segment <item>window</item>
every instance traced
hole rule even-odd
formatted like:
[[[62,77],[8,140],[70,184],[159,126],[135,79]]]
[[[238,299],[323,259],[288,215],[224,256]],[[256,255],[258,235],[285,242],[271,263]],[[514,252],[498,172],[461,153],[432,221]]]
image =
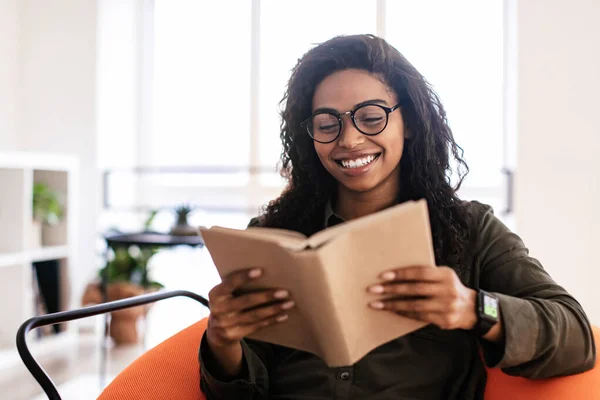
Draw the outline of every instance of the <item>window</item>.
[[[232,3],[227,1],[167,0],[156,0],[154,14],[154,65],[151,152],[150,160],[153,165],[234,166],[244,166],[249,164],[250,88],[250,45],[251,1],[235,1],[235,12],[232,12]]]
[[[499,0],[480,1],[474,0],[371,1],[309,0],[299,2],[271,0],[204,2],[193,0],[154,0],[152,107],[148,143],[138,145],[150,164],[157,166],[246,167],[253,163],[260,168],[273,171],[281,153],[279,104],[292,69],[300,57],[313,46],[336,35],[381,32],[433,85],[446,109],[450,125],[471,169],[460,195],[465,198],[478,198],[501,209],[505,193],[501,172],[505,156],[503,124],[503,2]],[[283,182],[274,174],[261,174],[258,179],[249,179],[249,173],[201,174],[152,178],[152,188],[165,203],[169,195],[184,196],[185,200],[201,197],[212,204],[248,210],[278,194]],[[165,191],[164,187],[177,187],[177,191]],[[152,198],[149,190],[142,198]],[[202,192],[195,191],[200,185]]]

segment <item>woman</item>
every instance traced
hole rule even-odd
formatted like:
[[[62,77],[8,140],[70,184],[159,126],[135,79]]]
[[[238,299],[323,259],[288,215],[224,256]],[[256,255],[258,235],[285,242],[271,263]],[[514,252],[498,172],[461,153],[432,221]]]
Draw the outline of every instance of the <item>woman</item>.
[[[580,305],[545,272],[537,260],[530,258],[522,241],[493,216],[490,206],[460,200],[455,193],[468,170],[446,120],[444,108],[428,83],[400,53],[380,38],[365,35],[334,38],[310,50],[295,66],[283,102],[281,137],[283,144],[282,173],[289,183],[282,196],[270,203],[262,216],[252,221],[251,225],[293,229],[309,235],[329,226],[373,213],[406,200],[427,199],[438,268],[419,266],[387,271],[378,282],[365,282],[365,289],[374,295],[370,307],[376,312],[390,312],[427,322],[429,326],[379,347],[351,367],[329,368],[315,356],[299,351],[243,338],[271,324],[285,323],[288,310],[296,305],[284,288],[236,296],[234,291],[251,279],[260,279],[261,269],[251,269],[229,275],[209,293],[212,311],[200,349],[201,387],[209,399],[482,399],[486,380],[484,365],[503,368],[505,372],[534,379],[581,372],[594,366],[595,350],[590,325]],[[456,188],[449,183],[451,155],[458,164],[459,180]]]

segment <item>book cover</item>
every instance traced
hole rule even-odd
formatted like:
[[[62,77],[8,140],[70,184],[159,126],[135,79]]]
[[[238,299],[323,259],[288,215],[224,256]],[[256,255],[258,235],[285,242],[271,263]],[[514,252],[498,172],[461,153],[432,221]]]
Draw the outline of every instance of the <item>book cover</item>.
[[[435,263],[427,205],[424,200],[407,202],[370,215],[328,228],[308,238],[299,233],[285,230],[265,228],[251,228],[240,230],[218,227],[200,230],[221,278],[236,270],[259,267],[263,269],[263,276],[243,289],[251,290],[273,288],[287,289],[297,306],[289,312],[289,319],[284,323],[268,327],[253,334],[251,338],[310,352],[320,357],[331,367],[352,365],[376,347],[422,327],[425,323],[390,313],[373,310],[367,306],[377,296],[366,292],[367,286],[378,282],[380,274],[391,269],[418,265],[435,267]]]

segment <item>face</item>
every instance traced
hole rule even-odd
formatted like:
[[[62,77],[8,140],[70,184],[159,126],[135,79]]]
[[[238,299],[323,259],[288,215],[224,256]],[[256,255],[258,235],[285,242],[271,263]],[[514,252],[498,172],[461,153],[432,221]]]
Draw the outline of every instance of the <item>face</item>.
[[[399,183],[399,164],[403,152],[405,135],[404,124],[400,110],[396,109],[388,115],[388,124],[382,132],[374,136],[368,136],[360,132],[353,124],[350,115],[343,115],[340,136],[331,143],[314,142],[316,152],[323,165],[342,187],[353,192],[369,192],[383,186],[397,188]],[[313,99],[313,113],[322,109],[328,109],[343,113],[355,109],[359,104],[372,101],[390,108],[398,104],[394,92],[378,79],[366,71],[350,69],[333,73],[323,80],[316,89]],[[358,123],[359,117],[358,112],[355,116]],[[364,120],[368,121],[368,114]]]

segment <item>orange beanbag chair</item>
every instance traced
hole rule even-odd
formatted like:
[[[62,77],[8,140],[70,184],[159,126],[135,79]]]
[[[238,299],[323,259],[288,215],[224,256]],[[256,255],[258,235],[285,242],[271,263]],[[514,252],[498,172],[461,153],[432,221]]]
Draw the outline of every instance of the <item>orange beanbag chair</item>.
[[[199,387],[200,375],[198,361],[198,348],[203,333],[206,328],[207,319],[205,319],[190,326],[147,352],[136,360],[117,376],[114,380],[100,395],[99,400],[145,400],[149,399],[182,400],[206,400]],[[563,400],[567,399],[580,400],[600,400],[600,367],[598,363],[593,370],[578,375],[541,380],[531,380],[507,375],[497,369],[489,369],[485,400]],[[595,342],[600,344],[600,330],[594,327]]]

